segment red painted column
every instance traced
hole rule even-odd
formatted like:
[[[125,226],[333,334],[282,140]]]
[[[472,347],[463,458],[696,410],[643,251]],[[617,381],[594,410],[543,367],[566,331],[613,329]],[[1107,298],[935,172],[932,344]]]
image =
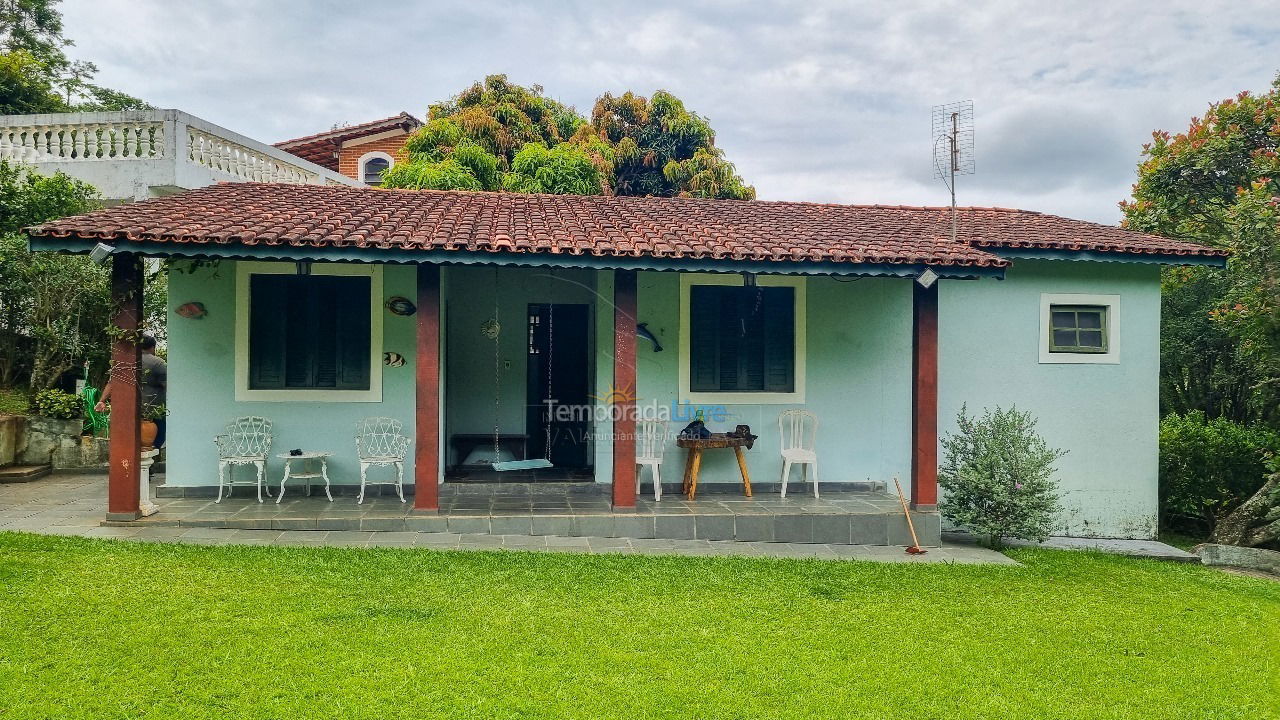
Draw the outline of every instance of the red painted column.
[[[110,381],[112,387],[109,446],[108,520],[135,520],[139,518],[141,445],[140,432],[140,400],[139,377],[140,350],[138,344],[144,291],[141,257],[132,253],[117,253],[112,257],[111,278],[112,323],[118,331],[112,345]]]
[[[937,477],[938,417],[938,282],[926,289],[913,281],[913,330],[912,437],[911,495],[913,507],[924,510],[936,509],[938,493]]]
[[[614,508],[634,508],[636,503],[636,403],[637,374],[636,370],[637,276],[635,270],[619,270],[614,272],[614,354],[613,385],[615,401],[613,410],[616,418],[613,423],[613,449],[612,500]]]
[[[435,511],[439,509],[440,409],[441,396],[440,389],[440,269],[438,265],[420,264],[417,268],[417,346],[416,350],[415,483],[414,510]]]

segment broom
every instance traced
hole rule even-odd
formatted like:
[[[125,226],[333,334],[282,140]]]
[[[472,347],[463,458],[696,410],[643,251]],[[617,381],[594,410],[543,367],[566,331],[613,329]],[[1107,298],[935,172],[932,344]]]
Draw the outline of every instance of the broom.
[[[913,555],[924,554],[928,552],[919,546],[917,536],[914,527],[898,478],[895,476],[894,481],[902,508],[913,540],[913,544],[906,548],[905,552]]]

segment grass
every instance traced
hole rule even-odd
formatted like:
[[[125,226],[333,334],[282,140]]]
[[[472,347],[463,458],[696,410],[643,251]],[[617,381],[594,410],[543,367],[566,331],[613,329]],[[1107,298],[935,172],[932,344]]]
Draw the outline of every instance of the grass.
[[[28,412],[30,405],[29,397],[26,390],[22,388],[0,388],[0,415],[23,415]]]
[[[426,718],[829,718],[1275,718],[1280,706],[1280,583],[1220,573],[1207,568],[1078,552],[1010,550],[1026,567],[913,565],[758,559],[251,547],[150,544],[0,533],[0,718]]]

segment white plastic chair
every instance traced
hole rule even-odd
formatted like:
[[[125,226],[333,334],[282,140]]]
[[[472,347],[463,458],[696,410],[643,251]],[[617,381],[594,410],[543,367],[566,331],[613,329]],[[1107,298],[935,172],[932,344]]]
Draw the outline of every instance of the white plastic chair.
[[[401,503],[405,502],[403,491],[403,463],[410,444],[410,439],[402,433],[403,423],[396,419],[385,417],[370,417],[357,422],[355,442],[360,468],[360,489],[357,503],[362,505],[367,484],[385,485],[394,483]],[[397,472],[396,479],[392,481],[371,482],[367,481],[367,469],[372,466],[394,466]]]
[[[637,473],[636,480],[636,496],[639,497],[642,483],[643,471],[646,466],[650,468],[655,501],[661,501],[661,488],[660,467],[666,442],[667,423],[659,420],[638,420],[636,434],[637,445],[636,450]]]
[[[814,498],[819,498],[816,446],[816,437],[818,426],[817,416],[810,411],[793,409],[784,411],[779,415],[779,424],[781,452],[783,463],[781,486],[781,497],[785,497],[790,472],[793,464],[800,464],[802,468],[802,478],[808,482],[809,469],[812,465],[812,481]]]
[[[256,467],[256,483],[258,490],[258,502],[262,502],[265,468],[273,439],[271,420],[256,416],[242,416],[228,423],[223,434],[214,437],[214,442],[218,445],[219,465],[219,490],[216,504],[222,500],[224,488],[229,498],[234,484],[234,467],[238,465],[252,465]],[[268,486],[266,495],[272,497]],[[247,485],[251,483],[242,482],[237,484]]]

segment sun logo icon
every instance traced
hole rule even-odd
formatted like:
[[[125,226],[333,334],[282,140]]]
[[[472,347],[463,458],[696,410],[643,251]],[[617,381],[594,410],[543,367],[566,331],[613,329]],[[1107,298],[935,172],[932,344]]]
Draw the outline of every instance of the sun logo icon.
[[[612,405],[634,402],[636,399],[634,391],[631,387],[621,389],[616,388],[611,383],[606,393],[599,395],[592,395],[591,398],[603,404]]]

